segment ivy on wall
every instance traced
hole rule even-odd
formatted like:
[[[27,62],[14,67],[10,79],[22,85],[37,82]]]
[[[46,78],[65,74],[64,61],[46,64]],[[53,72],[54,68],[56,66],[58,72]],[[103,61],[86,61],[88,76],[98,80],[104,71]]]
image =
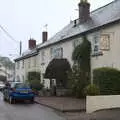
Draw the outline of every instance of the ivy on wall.
[[[83,42],[75,48],[72,54],[72,58],[78,65],[82,71],[86,72],[90,72],[90,60],[91,48],[91,44],[84,35],[83,40]]]
[[[84,95],[83,91],[85,87],[89,84],[90,80],[90,60],[91,48],[91,44],[84,35],[83,40],[83,42],[75,48],[72,54],[72,58],[75,64],[73,65],[72,72],[71,72],[67,75],[69,75],[69,86],[72,90],[72,94],[77,97],[83,97]]]

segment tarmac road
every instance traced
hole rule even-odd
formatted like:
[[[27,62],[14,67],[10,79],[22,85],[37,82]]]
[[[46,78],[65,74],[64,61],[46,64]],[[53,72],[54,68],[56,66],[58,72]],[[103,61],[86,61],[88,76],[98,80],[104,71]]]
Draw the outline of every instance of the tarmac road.
[[[53,110],[42,106],[38,104],[34,103],[35,104],[32,104],[28,102],[19,102],[15,104],[12,104],[12,105],[7,102],[4,102],[3,99],[2,93],[0,93],[0,120],[65,120],[62,116]]]

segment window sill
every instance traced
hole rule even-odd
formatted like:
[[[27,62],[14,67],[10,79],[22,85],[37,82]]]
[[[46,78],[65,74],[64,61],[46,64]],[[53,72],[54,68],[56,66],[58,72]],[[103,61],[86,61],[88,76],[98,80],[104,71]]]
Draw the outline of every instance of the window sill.
[[[43,63],[42,61],[41,65],[45,65],[44,61]]]
[[[96,52],[91,55],[92,57],[101,56],[103,55],[103,52],[101,51],[97,52]]]

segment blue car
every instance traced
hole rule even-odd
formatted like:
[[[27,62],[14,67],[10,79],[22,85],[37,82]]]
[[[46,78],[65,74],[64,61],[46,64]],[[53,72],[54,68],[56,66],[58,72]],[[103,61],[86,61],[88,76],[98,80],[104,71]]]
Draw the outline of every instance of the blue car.
[[[16,100],[31,100],[29,101],[34,102],[35,95],[29,85],[24,83],[16,82],[12,82],[10,86],[6,86],[3,92],[3,98],[5,101],[9,101],[10,105],[11,104],[15,103]]]

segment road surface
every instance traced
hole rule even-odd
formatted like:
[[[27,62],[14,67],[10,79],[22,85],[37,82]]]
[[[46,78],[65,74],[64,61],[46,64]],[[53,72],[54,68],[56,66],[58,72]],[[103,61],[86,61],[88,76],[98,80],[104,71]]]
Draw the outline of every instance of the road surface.
[[[0,120],[66,120],[63,117],[53,110],[42,106],[38,104],[31,104],[28,102],[19,102],[15,104],[12,104],[12,105],[8,103],[3,101],[3,97],[1,92],[0,95]]]

